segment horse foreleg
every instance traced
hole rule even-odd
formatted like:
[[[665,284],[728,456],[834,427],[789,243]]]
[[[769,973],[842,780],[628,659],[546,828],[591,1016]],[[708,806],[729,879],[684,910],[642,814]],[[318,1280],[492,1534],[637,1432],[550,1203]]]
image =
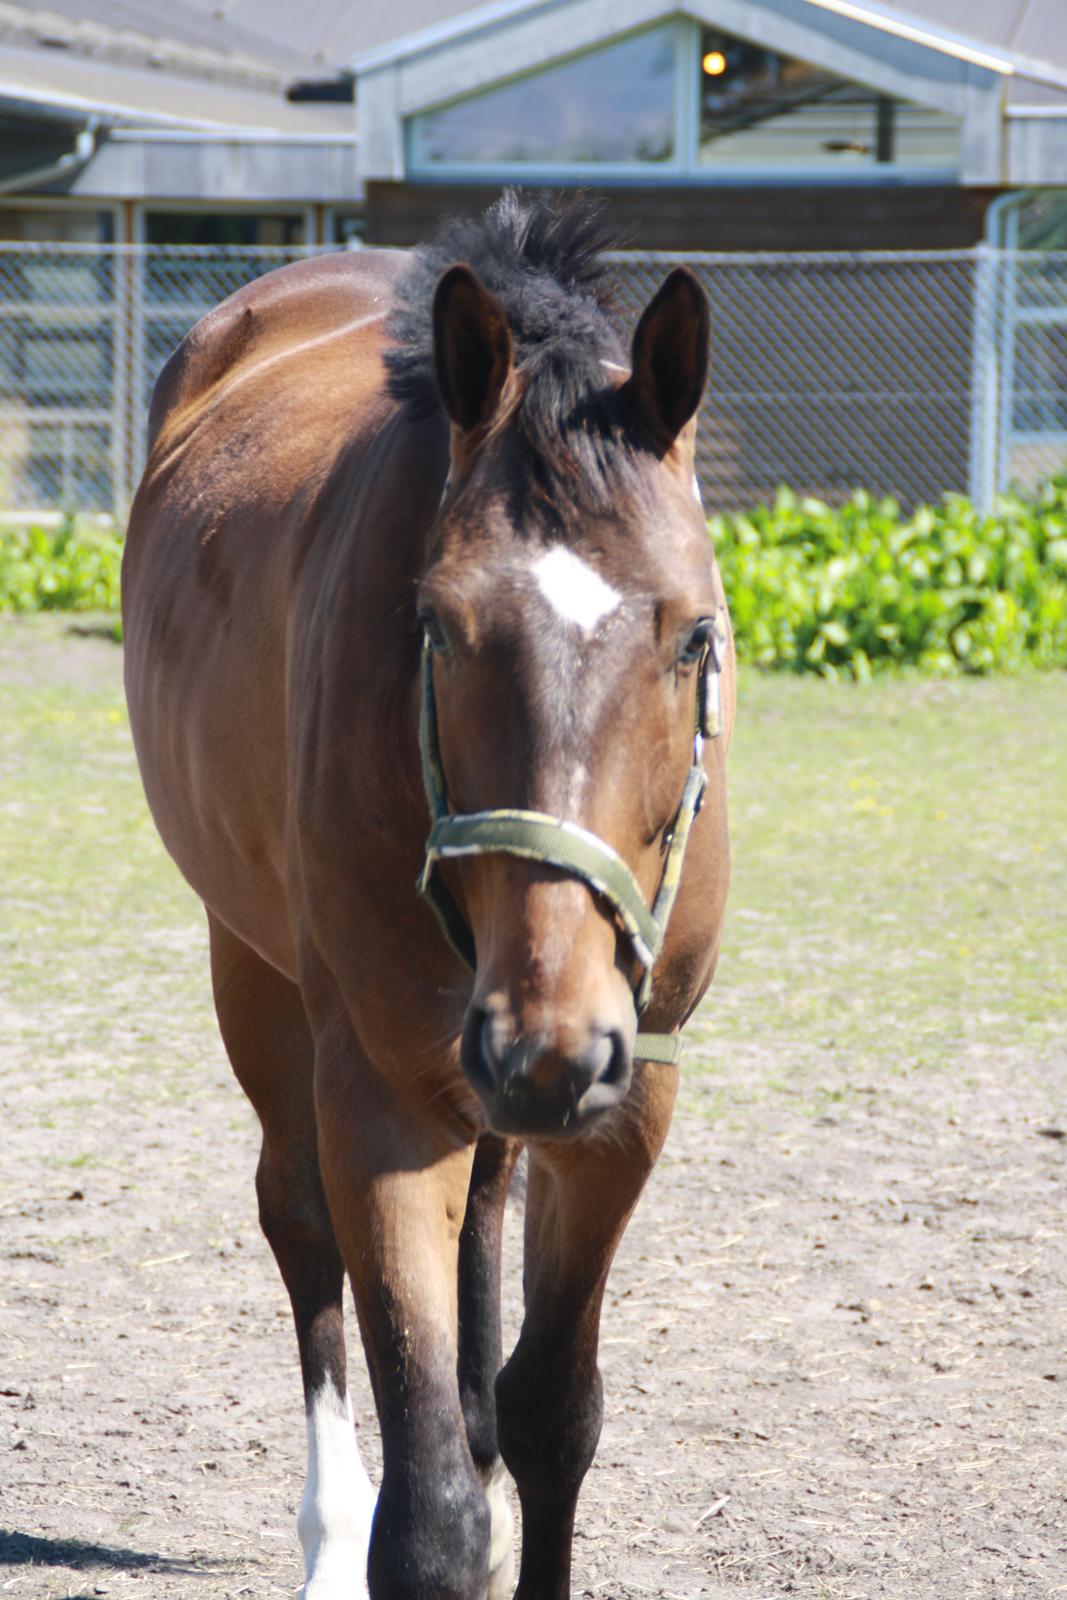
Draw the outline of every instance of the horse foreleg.
[[[516,1600],[568,1600],[575,1512],[581,1484],[594,1456],[602,1424],[602,1386],[597,1361],[601,1303],[613,1255],[667,1133],[678,1080],[675,1069],[659,1067],[639,1073],[627,1101],[604,1127],[573,1143],[531,1147],[526,1209],[525,1272],[526,1311],[519,1340],[496,1385],[498,1435],[503,1459],[517,1482],[522,1511],[522,1555]]]
[[[518,1144],[490,1134],[481,1137],[476,1148],[459,1251],[458,1289],[459,1389],[470,1452],[484,1483],[491,1513],[490,1577],[488,1600],[510,1600],[514,1575],[513,1520],[505,1492],[503,1467],[498,1448],[494,1385],[502,1363],[500,1304],[501,1252],[504,1211],[510,1179],[519,1150]]]
[[[400,1104],[391,1086],[378,1078],[340,1010],[317,1037],[315,1084],[322,1170],[334,1225],[354,1291],[382,1434],[383,1474],[371,1537],[367,1577],[372,1600],[484,1600],[489,1576],[490,1511],[467,1441],[457,1378],[457,1280],[458,1246],[471,1170],[472,1147],[446,1137],[434,1112]]]
[[[209,917],[213,987],[220,1028],[234,1071],[257,1111],[262,1126],[262,1144],[256,1179],[261,1224],[290,1297],[298,1342],[307,1423],[307,1478],[298,1516],[298,1531],[305,1557],[305,1600],[357,1600],[366,1594],[366,1567],[374,1494],[360,1459],[347,1391],[342,1302],[344,1270],[325,1200],[318,1163],[313,1092],[314,1045],[298,989],[215,920]]]

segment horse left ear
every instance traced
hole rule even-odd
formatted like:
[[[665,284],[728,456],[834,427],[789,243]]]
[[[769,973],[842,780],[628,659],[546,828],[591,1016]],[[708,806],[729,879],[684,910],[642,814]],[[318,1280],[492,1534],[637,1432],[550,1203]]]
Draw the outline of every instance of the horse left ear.
[[[706,293],[692,270],[680,266],[672,271],[641,317],[633,339],[631,377],[624,386],[641,424],[658,448],[668,449],[699,407],[708,375],[710,331],[710,315]]]
[[[448,415],[461,429],[470,430],[486,424],[495,413],[503,387],[512,368],[512,341],[506,314],[497,299],[486,289],[474,269],[465,263],[450,267],[438,280],[433,303],[434,354],[437,384]]]

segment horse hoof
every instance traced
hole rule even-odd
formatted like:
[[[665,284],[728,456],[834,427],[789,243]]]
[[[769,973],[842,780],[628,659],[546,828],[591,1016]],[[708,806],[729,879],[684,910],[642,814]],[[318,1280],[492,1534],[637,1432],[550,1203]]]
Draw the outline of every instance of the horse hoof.
[[[499,1567],[491,1572],[487,1592],[487,1600],[512,1600],[515,1582],[515,1563],[514,1552],[509,1549]]]
[[[368,1600],[366,1577],[366,1551],[355,1547],[324,1551],[316,1562],[301,1591],[301,1600]]]

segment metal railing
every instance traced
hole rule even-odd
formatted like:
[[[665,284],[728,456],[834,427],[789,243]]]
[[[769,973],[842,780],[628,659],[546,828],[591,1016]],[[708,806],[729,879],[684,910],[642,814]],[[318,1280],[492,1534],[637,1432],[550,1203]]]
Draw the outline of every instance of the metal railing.
[[[995,251],[983,246],[971,251],[861,254],[624,254],[616,257],[619,319],[631,326],[672,265],[683,260],[698,273],[711,299],[714,360],[697,454],[708,509],[747,507],[772,496],[779,484],[837,502],[859,487],[912,504],[958,490],[987,506],[997,492],[1015,483],[1027,487],[1067,464],[1067,252]],[[143,464],[145,422],[152,386],[168,354],[200,316],[243,283],[308,252],[298,249],[32,245],[0,244],[0,515],[76,509],[124,515]]]

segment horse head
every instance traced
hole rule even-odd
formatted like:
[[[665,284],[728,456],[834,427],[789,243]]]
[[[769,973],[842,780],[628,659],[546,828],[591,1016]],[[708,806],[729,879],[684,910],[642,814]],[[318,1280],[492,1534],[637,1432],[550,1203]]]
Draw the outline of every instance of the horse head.
[[[643,313],[633,338],[629,368],[605,355],[603,337],[540,337],[526,353],[504,306],[472,268],[461,263],[439,277],[432,307],[436,382],[451,428],[451,468],[417,596],[434,724],[432,752],[449,813],[462,820],[510,817],[510,846],[489,837],[484,847],[441,851],[436,866],[473,945],[474,987],[462,1037],[462,1064],[494,1130],[565,1136],[622,1101],[630,1087],[638,1019],[653,955],[625,912],[651,907],[661,887],[686,782],[700,760],[701,690],[720,598],[694,471],[695,418],[708,372],[707,298],[692,272],[675,269]],[[633,886],[619,902],[603,891],[603,874],[613,854]],[[571,841],[562,861],[539,842],[555,823]]]

